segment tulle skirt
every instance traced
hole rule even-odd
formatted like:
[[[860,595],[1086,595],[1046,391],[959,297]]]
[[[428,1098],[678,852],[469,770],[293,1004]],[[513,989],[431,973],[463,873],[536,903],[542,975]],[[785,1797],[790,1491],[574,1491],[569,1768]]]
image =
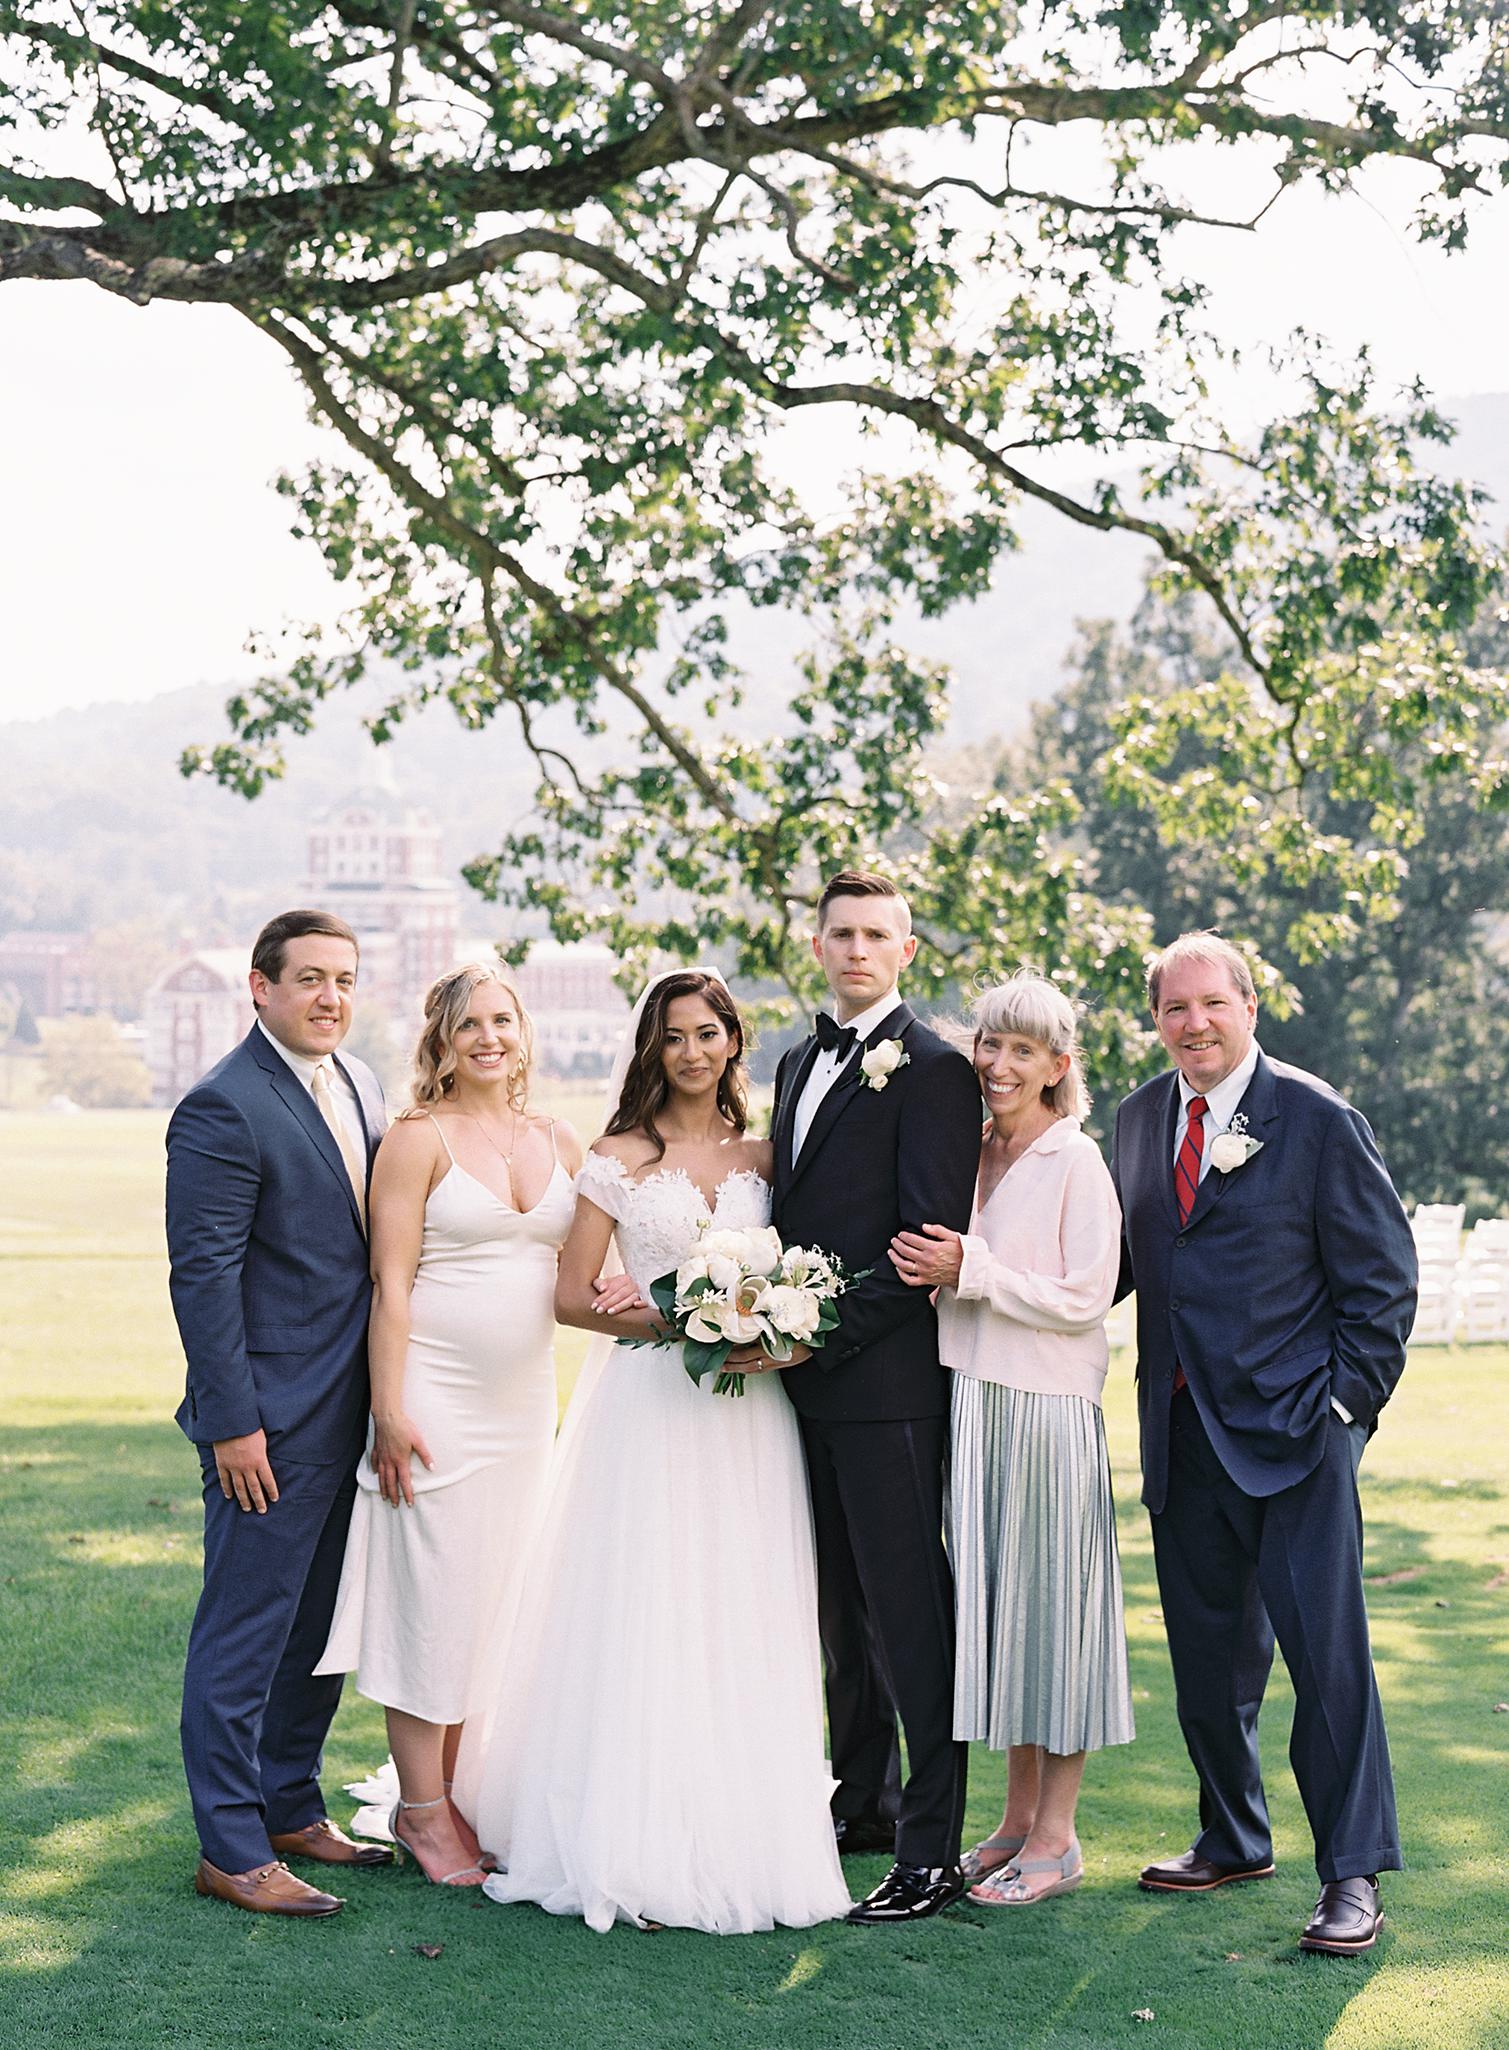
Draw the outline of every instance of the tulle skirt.
[[[844,1914],[850,1904],[834,1845],[824,1744],[811,1515],[796,1418],[774,1375],[749,1378],[743,1399],[718,1396],[686,1377],[677,1348],[617,1349],[563,1432],[496,1710],[469,1720],[457,1771],[457,1798],[503,1867],[485,1886],[497,1902],[531,1902],[604,1931],[619,1919],[730,1933],[812,1924]]]

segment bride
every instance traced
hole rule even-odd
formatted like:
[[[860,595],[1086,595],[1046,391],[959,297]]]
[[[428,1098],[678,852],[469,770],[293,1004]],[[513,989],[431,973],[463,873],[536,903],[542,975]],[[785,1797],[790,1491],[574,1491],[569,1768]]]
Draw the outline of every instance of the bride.
[[[493,1900],[536,1903],[605,1931],[617,1920],[734,1934],[843,1916],[849,1905],[833,1837],[824,1751],[812,1531],[797,1419],[774,1374],[746,1365],[746,1395],[736,1400],[686,1376],[679,1346],[600,1346],[578,1385],[558,1446],[550,1496],[501,1695],[492,1716],[469,1722],[457,1771],[459,1803],[502,1868],[485,1882]],[[746,1135],[742,1019],[721,977],[689,969],[657,979],[641,998],[615,1112],[579,1176],[576,1214],[560,1261],[557,1317],[609,1340],[657,1332],[649,1284],[675,1266],[710,1219],[725,1228],[766,1224],[770,1205],[770,1147]],[[593,1294],[614,1238],[628,1277],[610,1298]],[[634,1305],[609,1316],[593,1305],[608,1299]]]

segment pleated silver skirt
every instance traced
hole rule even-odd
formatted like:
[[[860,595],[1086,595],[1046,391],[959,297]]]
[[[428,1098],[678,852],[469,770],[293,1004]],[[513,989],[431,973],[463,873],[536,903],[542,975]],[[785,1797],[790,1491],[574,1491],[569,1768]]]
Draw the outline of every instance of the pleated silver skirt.
[[[954,1736],[1002,1750],[1014,1744],[1037,1744],[1060,1756],[1130,1742],[1134,1738],[1113,1501],[1101,1409],[1085,1397],[1027,1392],[956,1373],[952,1377],[952,1445],[948,1524],[958,1614]]]

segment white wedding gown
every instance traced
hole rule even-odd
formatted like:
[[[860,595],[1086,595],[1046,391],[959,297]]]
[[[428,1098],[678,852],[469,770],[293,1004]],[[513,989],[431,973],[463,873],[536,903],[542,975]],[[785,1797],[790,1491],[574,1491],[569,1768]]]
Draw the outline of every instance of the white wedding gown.
[[[774,1374],[748,1377],[743,1399],[713,1395],[711,1376],[694,1385],[676,1347],[616,1348],[595,1384],[579,1393],[562,1433],[501,1696],[493,1713],[469,1720],[457,1769],[457,1799],[502,1867],[485,1885],[495,1901],[531,1902],[604,1931],[621,1919],[733,1934],[841,1917],[850,1906],[833,1839],[823,1734],[813,1538],[797,1419]],[[682,1171],[658,1170],[635,1183],[612,1158],[590,1155],[577,1190],[616,1220],[620,1257],[642,1289],[677,1265],[710,1215],[704,1198]],[[712,1218],[725,1229],[768,1222],[769,1186],[754,1172],[736,1171],[718,1187]]]

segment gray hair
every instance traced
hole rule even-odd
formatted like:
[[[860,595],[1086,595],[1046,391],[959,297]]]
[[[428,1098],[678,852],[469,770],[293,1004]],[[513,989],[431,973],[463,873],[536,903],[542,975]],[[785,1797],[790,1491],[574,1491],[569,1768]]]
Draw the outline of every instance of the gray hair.
[[[1056,1115],[1084,1120],[1092,1108],[1078,1048],[1075,1006],[1049,979],[1023,970],[978,995],[970,1012],[976,1038],[983,1034],[1015,1034],[1038,1043],[1054,1055],[1069,1055],[1069,1065],[1060,1080],[1044,1093],[1044,1099]]]
[[[1225,968],[1243,1000],[1250,1000],[1256,997],[1256,987],[1250,964],[1241,950],[1213,929],[1185,932],[1149,960],[1146,977],[1149,1005],[1156,1018],[1163,976],[1167,970],[1188,960]]]

